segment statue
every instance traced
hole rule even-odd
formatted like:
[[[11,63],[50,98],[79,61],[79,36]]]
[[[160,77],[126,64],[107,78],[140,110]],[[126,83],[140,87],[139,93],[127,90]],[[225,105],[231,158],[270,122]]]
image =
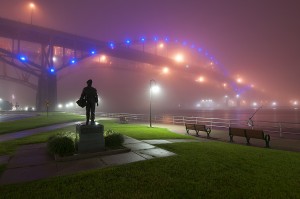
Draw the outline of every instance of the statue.
[[[91,120],[91,125],[94,125],[95,123],[95,105],[96,103],[98,107],[98,97],[97,90],[93,87],[92,86],[92,81],[90,78],[87,82],[87,88],[86,86],[83,90],[80,98],[79,101],[83,101],[85,105],[86,109],[86,125],[90,124],[89,123],[90,118]]]

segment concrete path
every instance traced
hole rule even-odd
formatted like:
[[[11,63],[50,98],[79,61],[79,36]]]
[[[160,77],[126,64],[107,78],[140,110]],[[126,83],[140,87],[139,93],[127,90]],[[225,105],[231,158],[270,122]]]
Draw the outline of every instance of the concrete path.
[[[153,144],[163,144],[177,142],[196,142],[196,139],[188,140],[184,139],[170,140],[150,140],[140,141],[126,136],[123,146],[132,150],[130,152],[112,155],[99,156],[83,159],[61,162],[56,162],[47,152],[46,147],[46,143],[39,144],[25,145],[19,147],[14,155],[9,160],[5,170],[0,178],[0,184],[7,184],[32,181],[35,180],[64,175],[71,174],[86,170],[95,169],[99,169],[111,166],[124,164],[156,158],[166,157],[176,155],[176,154],[152,145]]]
[[[63,128],[69,126],[74,125],[80,122],[68,122],[70,123],[65,123],[52,125],[43,127],[36,128],[34,129],[30,129],[17,132],[0,135],[0,142],[2,142],[15,139],[26,137],[31,135],[43,132],[45,132],[57,129]]]

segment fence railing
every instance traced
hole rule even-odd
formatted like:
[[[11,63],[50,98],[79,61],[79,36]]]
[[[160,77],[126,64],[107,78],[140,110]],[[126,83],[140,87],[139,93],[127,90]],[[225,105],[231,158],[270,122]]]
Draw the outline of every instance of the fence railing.
[[[169,124],[182,125],[186,123],[204,124],[208,126],[212,129],[227,129],[231,127],[250,128],[261,129],[275,136],[280,137],[287,137],[291,138],[300,139],[300,123],[284,122],[279,122],[263,121],[253,120],[254,127],[248,127],[248,120],[227,119],[221,118],[208,118],[204,117],[182,116],[172,116],[170,115],[166,116],[160,115],[156,115],[152,117],[152,122]],[[124,116],[130,121],[135,121],[146,122],[150,120],[149,115],[141,114],[119,113],[105,113],[101,112],[96,114],[99,116],[114,118],[118,118]]]

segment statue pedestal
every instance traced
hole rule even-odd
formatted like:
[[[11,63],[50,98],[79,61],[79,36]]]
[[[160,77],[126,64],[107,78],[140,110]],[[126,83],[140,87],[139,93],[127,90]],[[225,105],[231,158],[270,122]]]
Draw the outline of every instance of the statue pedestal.
[[[100,124],[92,125],[88,125],[78,124],[76,127],[76,132],[79,137],[78,146],[78,153],[82,153],[95,152],[103,151],[105,148],[104,135],[103,137],[104,130],[104,126]]]

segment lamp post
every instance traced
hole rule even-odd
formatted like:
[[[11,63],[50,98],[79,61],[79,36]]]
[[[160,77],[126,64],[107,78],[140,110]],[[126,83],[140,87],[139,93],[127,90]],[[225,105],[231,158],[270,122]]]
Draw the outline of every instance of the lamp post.
[[[152,92],[157,93],[159,91],[159,87],[156,85],[156,81],[152,79],[150,81],[150,109],[149,113],[150,119],[149,118],[150,126],[151,128],[152,126]]]
[[[33,16],[33,11],[35,7],[35,4],[34,3],[30,3],[29,5],[30,9],[30,23],[32,26]]]

